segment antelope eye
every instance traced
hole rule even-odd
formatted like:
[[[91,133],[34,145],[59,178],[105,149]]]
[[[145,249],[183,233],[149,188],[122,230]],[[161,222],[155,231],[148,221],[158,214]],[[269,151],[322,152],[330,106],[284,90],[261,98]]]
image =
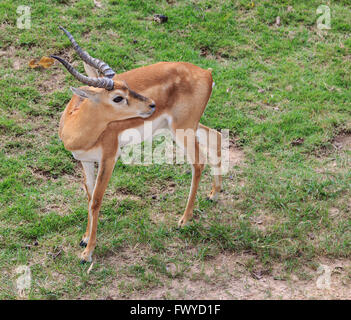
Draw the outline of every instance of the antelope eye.
[[[112,100],[116,103],[117,103],[121,102],[124,98],[122,96],[118,96],[116,97]]]

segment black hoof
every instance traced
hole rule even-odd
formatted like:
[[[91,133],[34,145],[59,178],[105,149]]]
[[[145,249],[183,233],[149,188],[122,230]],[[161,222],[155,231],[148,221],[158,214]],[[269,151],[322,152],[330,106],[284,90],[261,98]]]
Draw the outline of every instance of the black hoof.
[[[81,240],[79,245],[82,247],[86,247],[87,245],[87,243],[82,240]]]
[[[211,197],[206,197],[206,200],[212,202],[213,202],[213,199],[209,198]]]
[[[80,264],[84,265],[85,264],[88,262],[89,261],[87,261],[83,259],[81,261],[80,259]]]

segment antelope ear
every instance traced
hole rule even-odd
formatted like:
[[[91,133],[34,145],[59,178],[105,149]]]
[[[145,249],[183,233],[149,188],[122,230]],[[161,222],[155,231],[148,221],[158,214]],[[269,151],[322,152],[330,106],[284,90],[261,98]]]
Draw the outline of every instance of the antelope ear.
[[[85,89],[70,87],[71,91],[78,96],[83,97],[81,98],[86,98],[92,101],[97,102],[99,101],[99,93],[95,91],[93,91],[89,89]]]
[[[125,80],[121,80],[123,83],[128,89],[129,91],[129,87],[126,81]]]
[[[100,76],[97,69],[96,69],[84,62],[83,61],[84,69],[86,73],[89,77],[98,78]]]

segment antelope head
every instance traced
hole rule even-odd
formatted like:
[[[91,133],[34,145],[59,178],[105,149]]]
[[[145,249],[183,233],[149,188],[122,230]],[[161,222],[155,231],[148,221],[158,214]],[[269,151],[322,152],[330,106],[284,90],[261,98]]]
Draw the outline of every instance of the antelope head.
[[[153,100],[143,96],[130,89],[125,81],[114,79],[115,73],[106,63],[98,59],[92,57],[78,45],[71,34],[62,27],[59,28],[65,32],[71,42],[75,50],[84,62],[97,70],[101,77],[92,77],[86,76],[78,72],[72,65],[62,58],[57,56],[52,55],[51,57],[57,60],[77,79],[81,82],[89,86],[89,87],[71,88],[72,92],[83,99],[88,99],[83,103],[89,103],[91,106],[96,107],[96,111],[100,113],[106,114],[111,121],[116,120],[122,120],[130,118],[139,117],[146,118],[152,115],[155,110],[155,104]]]

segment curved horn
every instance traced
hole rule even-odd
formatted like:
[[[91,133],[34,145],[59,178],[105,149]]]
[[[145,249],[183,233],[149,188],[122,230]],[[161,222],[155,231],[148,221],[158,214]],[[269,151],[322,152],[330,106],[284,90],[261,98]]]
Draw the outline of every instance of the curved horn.
[[[66,34],[73,46],[73,47],[81,58],[84,61],[88,64],[97,69],[105,76],[103,77],[112,78],[113,78],[115,74],[111,67],[110,67],[104,62],[98,59],[92,57],[85,51],[79,46],[71,34],[71,33],[61,26],[58,27]]]
[[[57,56],[52,55],[49,57],[51,57],[61,62],[70,73],[81,82],[90,86],[101,88],[104,88],[108,90],[113,90],[114,86],[114,82],[112,79],[104,77],[102,78],[94,78],[85,76],[80,73],[69,63],[63,59]]]

